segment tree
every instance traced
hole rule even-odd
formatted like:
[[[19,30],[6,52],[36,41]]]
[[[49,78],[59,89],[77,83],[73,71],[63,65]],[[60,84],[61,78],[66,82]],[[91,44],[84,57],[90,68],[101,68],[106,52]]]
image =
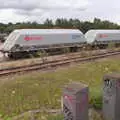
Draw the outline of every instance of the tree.
[[[44,21],[44,26],[49,28],[53,27],[53,23],[52,20],[46,19],[45,23]]]

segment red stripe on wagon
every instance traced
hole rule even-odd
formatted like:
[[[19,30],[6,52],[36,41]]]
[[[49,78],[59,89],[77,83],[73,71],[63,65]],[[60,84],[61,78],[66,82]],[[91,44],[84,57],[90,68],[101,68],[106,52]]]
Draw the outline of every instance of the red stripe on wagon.
[[[100,34],[99,37],[102,38],[108,37],[108,35],[104,34]]]
[[[40,40],[44,39],[40,36],[28,36],[24,37],[25,42],[26,41],[36,40]]]

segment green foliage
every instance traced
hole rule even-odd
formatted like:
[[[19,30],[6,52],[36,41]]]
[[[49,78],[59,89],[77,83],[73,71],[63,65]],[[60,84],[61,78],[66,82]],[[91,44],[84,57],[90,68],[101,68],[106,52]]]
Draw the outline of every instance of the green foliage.
[[[80,19],[71,19],[60,18],[56,19],[56,21],[54,22],[50,19],[46,19],[43,24],[42,24],[35,22],[31,22],[15,23],[17,24],[10,23],[6,24],[0,23],[0,32],[3,33],[9,33],[13,31],[15,29],[23,29],[30,28],[41,29],[45,28],[43,29],[50,28],[69,28],[67,29],[71,28],[69,29],[74,28],[72,29],[76,28],[79,29],[84,33],[90,29],[120,29],[120,26],[116,24],[106,20],[103,21],[97,18],[95,18],[93,22],[87,21],[83,21],[85,22],[78,20]]]
[[[65,53],[65,54],[70,52],[70,48],[63,48],[63,53]]]
[[[89,110],[90,116],[90,120],[103,120],[103,118],[101,114],[93,109],[91,109]]]
[[[108,49],[114,49],[115,47],[115,43],[111,42],[108,44]]]
[[[47,59],[48,53],[45,51],[38,51],[36,52],[35,52],[29,55],[30,58],[39,57],[41,58],[44,63]]]
[[[49,27],[47,28],[52,28],[53,27],[53,23],[52,20],[46,19],[45,23],[44,21],[44,26]]]
[[[85,33],[90,29],[120,29],[120,25],[116,24],[106,20],[102,21],[101,19],[95,18],[93,22],[87,21],[83,21],[85,22],[78,20],[80,19],[71,19],[59,18],[54,21],[50,19],[46,19],[43,23],[44,24],[42,24],[35,22],[31,22],[15,23],[17,24],[10,23],[6,24],[0,23],[0,31],[1,33],[5,33],[9,34],[11,32],[15,29],[29,29],[27,28],[32,29],[52,29],[56,28],[57,30],[57,28],[72,29],[78,29],[82,31],[84,33]]]
[[[48,116],[47,120],[64,120],[63,116],[62,115],[59,115],[55,116]]]
[[[102,109],[102,91],[100,87],[96,87],[98,88],[94,87],[92,90],[91,88],[91,92],[90,103],[95,109]]]
[[[101,108],[102,104],[102,82],[103,76],[104,74],[116,71],[120,71],[120,60],[116,58],[117,59],[107,59],[103,60],[97,61],[82,64],[64,69],[55,70],[47,72],[39,72],[39,71],[17,76],[6,78],[0,78],[0,116],[7,119],[10,117],[12,117],[28,111],[31,110],[41,109],[43,107],[48,108],[57,109],[61,107],[61,95],[62,89],[64,85],[70,83],[68,82],[76,81],[84,83],[88,85],[89,85],[90,91],[90,104],[91,104],[96,108]]]

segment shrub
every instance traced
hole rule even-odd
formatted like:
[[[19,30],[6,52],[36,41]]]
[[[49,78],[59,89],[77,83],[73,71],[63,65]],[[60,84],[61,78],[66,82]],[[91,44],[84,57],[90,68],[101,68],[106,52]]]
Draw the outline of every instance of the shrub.
[[[114,49],[115,47],[115,43],[111,42],[108,44],[108,49]]]
[[[63,53],[65,53],[65,54],[70,52],[70,48],[63,48]]]
[[[90,104],[96,109],[102,109],[102,93],[100,89],[101,88],[94,88],[96,89],[92,90],[90,100]]]

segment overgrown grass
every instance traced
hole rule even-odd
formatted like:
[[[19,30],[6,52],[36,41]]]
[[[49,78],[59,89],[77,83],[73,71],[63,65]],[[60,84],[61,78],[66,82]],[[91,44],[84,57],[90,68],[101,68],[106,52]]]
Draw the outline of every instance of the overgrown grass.
[[[89,85],[90,89],[90,103],[94,106],[98,108],[102,107],[101,106],[102,86],[102,79],[104,74],[116,71],[120,71],[120,61],[111,59],[110,61],[109,59],[99,62],[94,62],[82,64],[64,69],[58,69],[60,70],[53,71],[46,73],[35,72],[30,74],[27,74],[22,76],[18,76],[13,78],[9,78],[6,82],[0,81],[0,116],[6,120],[10,117],[15,116],[26,111],[34,109],[39,109],[43,107],[50,108],[60,108],[60,100],[63,86],[69,82],[73,81],[77,81],[82,82]]]
[[[64,120],[64,117],[61,115],[38,115],[38,116],[34,118],[37,120]]]

